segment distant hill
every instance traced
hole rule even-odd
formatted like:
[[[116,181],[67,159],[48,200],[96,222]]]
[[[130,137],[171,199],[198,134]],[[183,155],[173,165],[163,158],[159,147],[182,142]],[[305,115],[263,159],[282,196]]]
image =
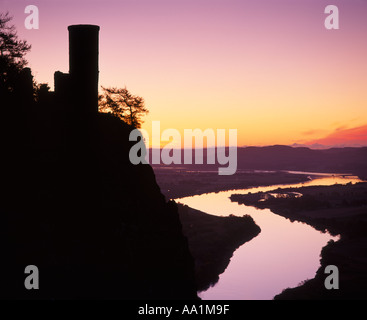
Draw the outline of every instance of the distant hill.
[[[367,147],[367,143],[363,144],[349,144],[351,143],[345,144],[329,145],[319,144],[321,143],[305,144],[301,144],[295,143],[289,146],[294,147],[304,147],[312,149],[322,149],[341,148],[346,148],[351,147],[356,148]]]
[[[366,174],[367,170],[367,147],[359,148],[336,148],[321,150],[314,150],[304,147],[292,148],[294,147],[276,145],[267,147],[250,147],[238,149],[238,169],[245,169],[270,170],[283,170],[306,171],[316,172],[343,173]]]
[[[335,148],[316,150],[306,147],[295,147],[279,145],[260,147],[242,147],[237,149],[237,170],[278,170],[301,171],[314,172],[337,173],[350,173],[362,176],[367,176],[367,147],[341,148]],[[187,165],[183,164],[179,165],[169,165],[173,167],[182,167],[197,170],[217,170],[218,166],[224,166],[217,163],[213,165],[206,165],[207,152],[204,149],[204,165]],[[216,152],[214,148],[209,150],[210,153]],[[181,150],[182,158],[183,160],[183,150]]]

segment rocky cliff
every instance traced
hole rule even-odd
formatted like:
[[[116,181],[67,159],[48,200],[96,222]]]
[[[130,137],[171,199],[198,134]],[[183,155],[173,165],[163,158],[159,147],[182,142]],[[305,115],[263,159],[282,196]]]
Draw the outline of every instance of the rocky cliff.
[[[182,232],[176,206],[171,202],[166,202],[156,182],[153,170],[149,165],[132,165],[129,160],[129,151],[132,144],[128,138],[132,128],[118,119],[108,115],[100,114],[85,116],[61,113],[56,106],[48,105],[27,106],[27,113],[7,112],[7,136],[2,135],[3,149],[2,179],[3,191],[0,201],[1,214],[0,243],[2,254],[1,272],[4,281],[0,289],[1,298],[42,299],[74,298],[169,299],[196,299],[196,290],[193,261],[188,248],[187,241]],[[40,290],[26,290],[24,284],[26,276],[24,272],[26,265],[35,265],[39,268]]]

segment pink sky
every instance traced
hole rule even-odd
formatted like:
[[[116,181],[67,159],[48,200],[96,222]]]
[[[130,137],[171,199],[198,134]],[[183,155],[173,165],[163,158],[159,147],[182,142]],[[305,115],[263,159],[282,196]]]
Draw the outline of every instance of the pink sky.
[[[357,146],[366,145],[367,137],[367,125],[349,129],[341,128],[337,129],[327,136],[323,138],[314,140],[309,142],[309,144],[321,144],[327,146],[337,145],[341,146],[344,145]]]
[[[1,11],[9,10],[13,16],[20,37],[32,43],[32,51],[27,57],[37,82],[48,82],[53,88],[53,72],[59,70],[68,73],[68,39],[67,26],[73,24],[100,24],[100,85],[126,87],[133,93],[144,97],[150,112],[143,126],[149,133],[152,121],[160,120],[162,131],[166,128],[185,129],[237,129],[239,145],[290,144],[301,141],[314,141],[333,136],[337,128],[343,127],[351,129],[365,126],[367,122],[367,37],[367,1],[357,0],[297,0],[257,0],[121,0],[117,1],[87,0],[44,0],[40,1],[16,0],[0,0]],[[338,6],[340,11],[340,30],[326,30],[324,26],[324,8],[331,3]],[[24,26],[24,9],[27,4],[37,5],[40,12],[40,30],[27,30]],[[344,130],[338,134],[338,141],[350,142],[353,130]],[[367,145],[366,137],[362,135],[361,142]]]

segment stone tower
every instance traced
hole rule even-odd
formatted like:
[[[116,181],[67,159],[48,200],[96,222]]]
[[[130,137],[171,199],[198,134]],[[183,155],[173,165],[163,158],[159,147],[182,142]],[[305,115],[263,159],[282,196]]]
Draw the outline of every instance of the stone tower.
[[[73,25],[68,27],[69,35],[69,77],[70,102],[73,107],[74,111],[82,113],[94,113],[98,112],[98,101],[99,57],[99,33],[100,27],[95,25]]]

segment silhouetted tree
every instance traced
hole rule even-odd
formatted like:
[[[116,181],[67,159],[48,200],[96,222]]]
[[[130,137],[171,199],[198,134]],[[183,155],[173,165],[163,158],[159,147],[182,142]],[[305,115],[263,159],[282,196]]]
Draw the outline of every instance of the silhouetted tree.
[[[99,109],[101,112],[110,113],[118,117],[135,128],[140,128],[142,122],[142,117],[149,112],[145,105],[143,98],[132,94],[125,88],[114,88],[116,87],[108,88],[102,87],[103,93],[99,99]]]
[[[19,40],[16,31],[15,26],[10,24],[12,18],[7,11],[7,13],[0,13],[0,93],[11,92],[14,88],[15,84],[20,73],[27,63],[24,57],[27,52],[32,48],[25,40]]]
[[[47,100],[49,96],[50,90],[50,88],[48,84],[46,83],[41,83],[36,85],[35,93],[35,97],[37,102],[41,102],[41,103]]]

